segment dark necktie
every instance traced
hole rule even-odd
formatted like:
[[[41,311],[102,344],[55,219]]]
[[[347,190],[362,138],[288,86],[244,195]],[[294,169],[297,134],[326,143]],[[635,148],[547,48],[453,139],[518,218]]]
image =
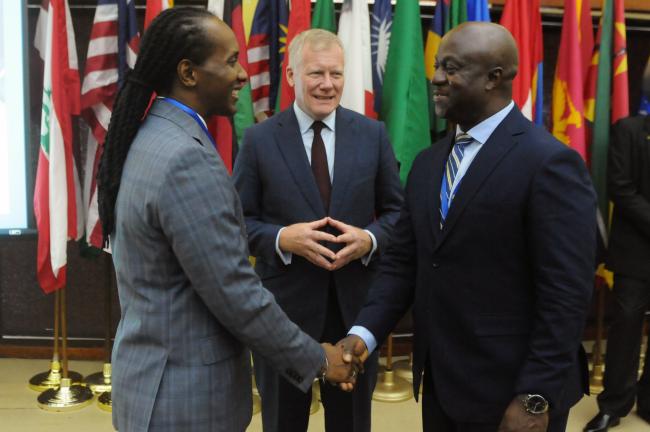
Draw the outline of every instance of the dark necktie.
[[[311,151],[311,164],[312,170],[326,213],[329,213],[329,207],[331,191],[331,183],[330,179],[326,152],[323,140],[321,135],[321,131],[326,125],[320,121],[315,121],[312,125],[312,127],[314,134]]]

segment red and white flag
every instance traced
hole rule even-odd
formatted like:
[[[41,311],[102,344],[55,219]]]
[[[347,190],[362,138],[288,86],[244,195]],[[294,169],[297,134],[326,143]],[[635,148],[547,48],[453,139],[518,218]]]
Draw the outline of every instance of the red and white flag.
[[[160,13],[164,10],[173,7],[174,0],[146,0],[146,5],[144,27],[146,29],[154,18]]]
[[[124,7],[119,7],[118,2],[124,0],[100,0],[96,10],[88,47],[87,56],[81,93],[81,113],[90,128],[85,147],[85,152],[83,199],[86,223],[86,243],[100,249],[103,245],[103,234],[99,218],[96,181],[99,160],[102,154],[103,146],[119,84],[123,79],[126,71],[133,68],[138,52],[140,39],[136,21],[135,0],[128,0]]]
[[[76,239],[81,232],[79,225],[83,223],[82,208],[76,204],[80,201],[80,191],[73,153],[73,139],[72,116],[79,114],[80,100],[80,86],[74,33],[67,0],[43,0],[37,24],[35,45],[44,61],[43,96],[40,147],[34,197],[34,209],[38,230],[37,276],[42,289],[48,293],[64,287],[66,282],[67,244],[68,239]]]
[[[373,118],[377,117],[373,107],[374,103],[372,75],[370,25],[368,6],[366,0],[345,0],[342,6],[338,29],[338,35],[343,44],[345,53],[345,67],[344,71],[345,83],[341,100],[341,105],[347,108]]]

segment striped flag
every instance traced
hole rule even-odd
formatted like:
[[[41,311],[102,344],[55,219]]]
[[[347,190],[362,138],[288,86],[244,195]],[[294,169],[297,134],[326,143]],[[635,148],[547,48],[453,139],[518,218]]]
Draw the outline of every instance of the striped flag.
[[[345,64],[344,68],[345,84],[340,102],[342,106],[375,119],[377,115],[374,110],[372,71],[371,64],[370,25],[367,0],[345,0],[340,14],[338,35],[342,42],[344,48]]]
[[[587,161],[587,138],[584,113],[584,101],[585,83],[593,49],[593,34],[589,2],[580,0],[565,0],[564,13],[561,38],[552,94],[552,117],[553,121],[552,132],[557,139],[574,149]]]
[[[146,6],[145,15],[144,28],[146,29],[154,18],[161,12],[174,6],[174,0],[146,0]]]
[[[133,68],[137,55],[140,39],[136,21],[135,0],[99,0],[95,14],[88,47],[81,94],[81,114],[91,129],[86,141],[83,197],[86,219],[86,242],[90,245],[98,248],[102,247],[103,236],[98,211],[96,180],[98,166],[116,95],[127,71]]]
[[[288,47],[295,36],[305,30],[310,28],[311,21],[310,14],[310,0],[291,0],[291,5],[288,24],[286,46]],[[286,73],[289,61],[289,53],[287,48],[282,65],[282,72],[280,78],[280,83],[279,110],[283,110],[288,108],[293,103],[295,96],[293,87],[289,86],[286,77]]]
[[[543,44],[540,5],[540,0],[508,0],[505,5],[500,23],[509,30],[515,39],[519,53],[519,69],[513,83],[513,99],[526,118],[540,125],[543,123],[542,107],[543,65]]]
[[[426,39],[424,55],[425,67],[425,74],[429,83],[433,78],[435,71],[435,60],[442,38],[446,31],[446,23],[448,19],[450,7],[449,0],[441,0],[436,3],[434,14],[431,20]],[[428,97],[430,122],[432,129],[436,135],[443,134],[446,130],[447,125],[445,119],[439,118],[435,115],[435,110],[432,97]],[[428,88],[429,94],[431,91],[431,85],[429,84]]]
[[[375,0],[371,17],[371,42],[372,50],[371,54],[373,87],[374,99],[374,111],[377,113],[381,112],[383,81],[390,43],[391,30],[392,24],[392,12],[390,0]]]
[[[251,85],[251,93],[254,110],[256,117],[271,115],[278,96],[278,89],[280,81],[281,67],[285,49],[288,19],[288,5],[286,0],[259,0],[253,20],[247,50],[247,58],[249,66],[249,77]]]
[[[79,187],[72,147],[73,143],[72,116],[79,114],[80,102],[80,86],[74,32],[67,0],[43,0],[38,18],[35,45],[44,62],[43,87],[43,97],[40,146],[34,197],[34,209],[38,230],[37,277],[44,292],[49,293],[64,287],[66,282],[67,240],[76,239],[80,231],[78,224],[84,218],[78,214]]]

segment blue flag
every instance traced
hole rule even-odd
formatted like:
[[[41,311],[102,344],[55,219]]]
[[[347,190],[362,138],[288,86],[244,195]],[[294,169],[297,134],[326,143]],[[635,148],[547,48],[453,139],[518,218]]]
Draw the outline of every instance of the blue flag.
[[[374,102],[374,111],[378,113],[381,111],[383,80],[390,41],[392,21],[391,0],[375,0],[371,17],[371,44],[372,50],[371,54],[373,82]]]
[[[491,21],[487,0],[467,0],[467,13],[468,21]]]

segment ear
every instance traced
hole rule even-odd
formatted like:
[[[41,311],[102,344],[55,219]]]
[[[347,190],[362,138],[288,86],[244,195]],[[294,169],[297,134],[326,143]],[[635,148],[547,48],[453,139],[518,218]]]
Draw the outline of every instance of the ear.
[[[177,76],[181,84],[186,87],[195,87],[197,83],[197,76],[196,71],[193,64],[190,60],[186,59],[182,59],[177,66]]]
[[[499,87],[502,81],[504,72],[503,67],[498,66],[489,70],[487,75],[488,79],[485,86],[485,90],[493,90]]]
[[[293,69],[291,67],[287,67],[287,70],[286,75],[287,81],[291,88],[295,86],[294,73]]]

